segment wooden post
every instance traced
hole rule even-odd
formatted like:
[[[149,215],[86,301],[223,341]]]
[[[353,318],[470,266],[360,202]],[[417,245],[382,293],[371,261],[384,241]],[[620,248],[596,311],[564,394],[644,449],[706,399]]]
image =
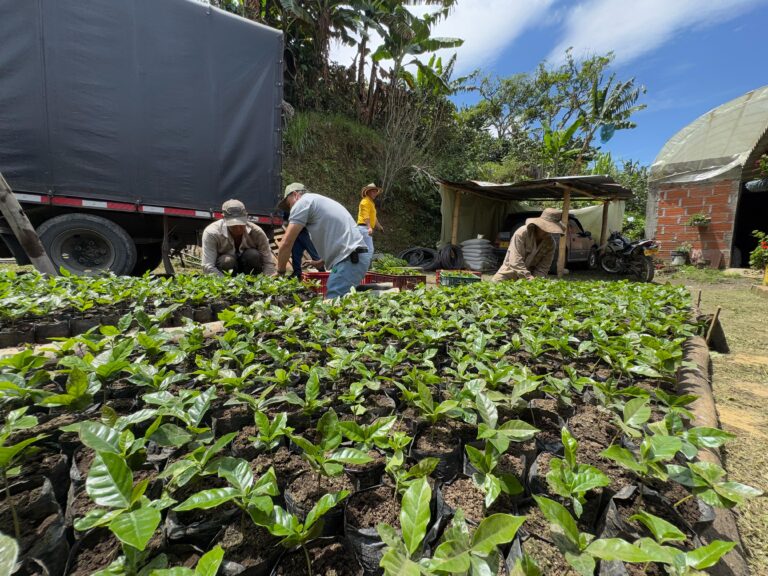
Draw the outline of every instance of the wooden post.
[[[718,306],[708,328],[705,340],[708,345],[712,337],[714,329],[718,321],[721,310],[721,306]]]
[[[453,216],[452,221],[451,244],[455,246],[458,242],[458,228],[459,216],[461,205],[461,192],[458,190],[454,190],[454,197]]]
[[[58,272],[46,252],[44,247],[35,230],[2,174],[0,172],[0,211],[35,268],[42,273],[57,276]]]
[[[599,243],[599,247],[601,247],[605,244],[607,236],[607,230],[609,210],[610,201],[605,201],[603,205],[602,218],[601,231]]]
[[[566,253],[568,229],[568,224],[570,205],[570,189],[566,188],[565,187],[563,199],[562,222],[565,228],[565,233],[560,237],[557,268],[557,273],[558,279],[562,277],[564,272],[566,261]]]
[[[175,273],[170,257],[170,247],[169,238],[170,230],[167,215],[163,215],[163,238],[161,250],[165,273],[173,276]]]

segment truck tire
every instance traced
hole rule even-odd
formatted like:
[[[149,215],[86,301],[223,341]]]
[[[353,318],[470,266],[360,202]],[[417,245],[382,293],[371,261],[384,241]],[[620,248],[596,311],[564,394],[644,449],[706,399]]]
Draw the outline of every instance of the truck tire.
[[[122,227],[105,218],[90,214],[73,213],[57,216],[46,221],[38,227],[37,232],[56,269],[62,266],[74,274],[83,275],[94,275],[106,271],[110,271],[117,275],[126,275],[131,273],[136,265],[137,255],[136,247],[131,237]]]
[[[150,272],[156,269],[162,261],[162,245],[159,243],[154,243],[150,244],[140,244],[136,245],[137,255],[136,263],[131,273],[133,276],[140,276],[149,271]]]

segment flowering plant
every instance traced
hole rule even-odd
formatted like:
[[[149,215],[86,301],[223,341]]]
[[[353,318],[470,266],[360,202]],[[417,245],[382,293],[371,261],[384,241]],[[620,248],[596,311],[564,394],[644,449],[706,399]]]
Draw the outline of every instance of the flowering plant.
[[[751,235],[758,239],[758,245],[750,254],[750,266],[757,269],[762,270],[768,267],[768,234],[760,231],[754,230]]]

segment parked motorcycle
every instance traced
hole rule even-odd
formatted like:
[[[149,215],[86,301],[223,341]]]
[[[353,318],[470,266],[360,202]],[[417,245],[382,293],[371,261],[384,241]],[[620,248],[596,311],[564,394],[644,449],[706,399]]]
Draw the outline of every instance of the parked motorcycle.
[[[644,282],[651,282],[655,271],[653,256],[659,252],[659,244],[653,240],[643,240],[631,241],[619,232],[612,232],[605,245],[601,246],[599,250],[601,267],[608,273],[619,274],[629,274]]]

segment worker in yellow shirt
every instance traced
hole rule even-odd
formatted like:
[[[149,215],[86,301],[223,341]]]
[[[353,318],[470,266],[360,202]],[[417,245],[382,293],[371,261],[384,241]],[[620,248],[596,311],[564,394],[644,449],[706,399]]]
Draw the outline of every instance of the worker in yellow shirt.
[[[370,254],[374,254],[373,240],[372,236],[375,228],[383,232],[384,228],[378,220],[376,206],[374,200],[381,192],[381,188],[372,183],[365,186],[361,189],[361,199],[358,212],[357,223],[363,236]]]

